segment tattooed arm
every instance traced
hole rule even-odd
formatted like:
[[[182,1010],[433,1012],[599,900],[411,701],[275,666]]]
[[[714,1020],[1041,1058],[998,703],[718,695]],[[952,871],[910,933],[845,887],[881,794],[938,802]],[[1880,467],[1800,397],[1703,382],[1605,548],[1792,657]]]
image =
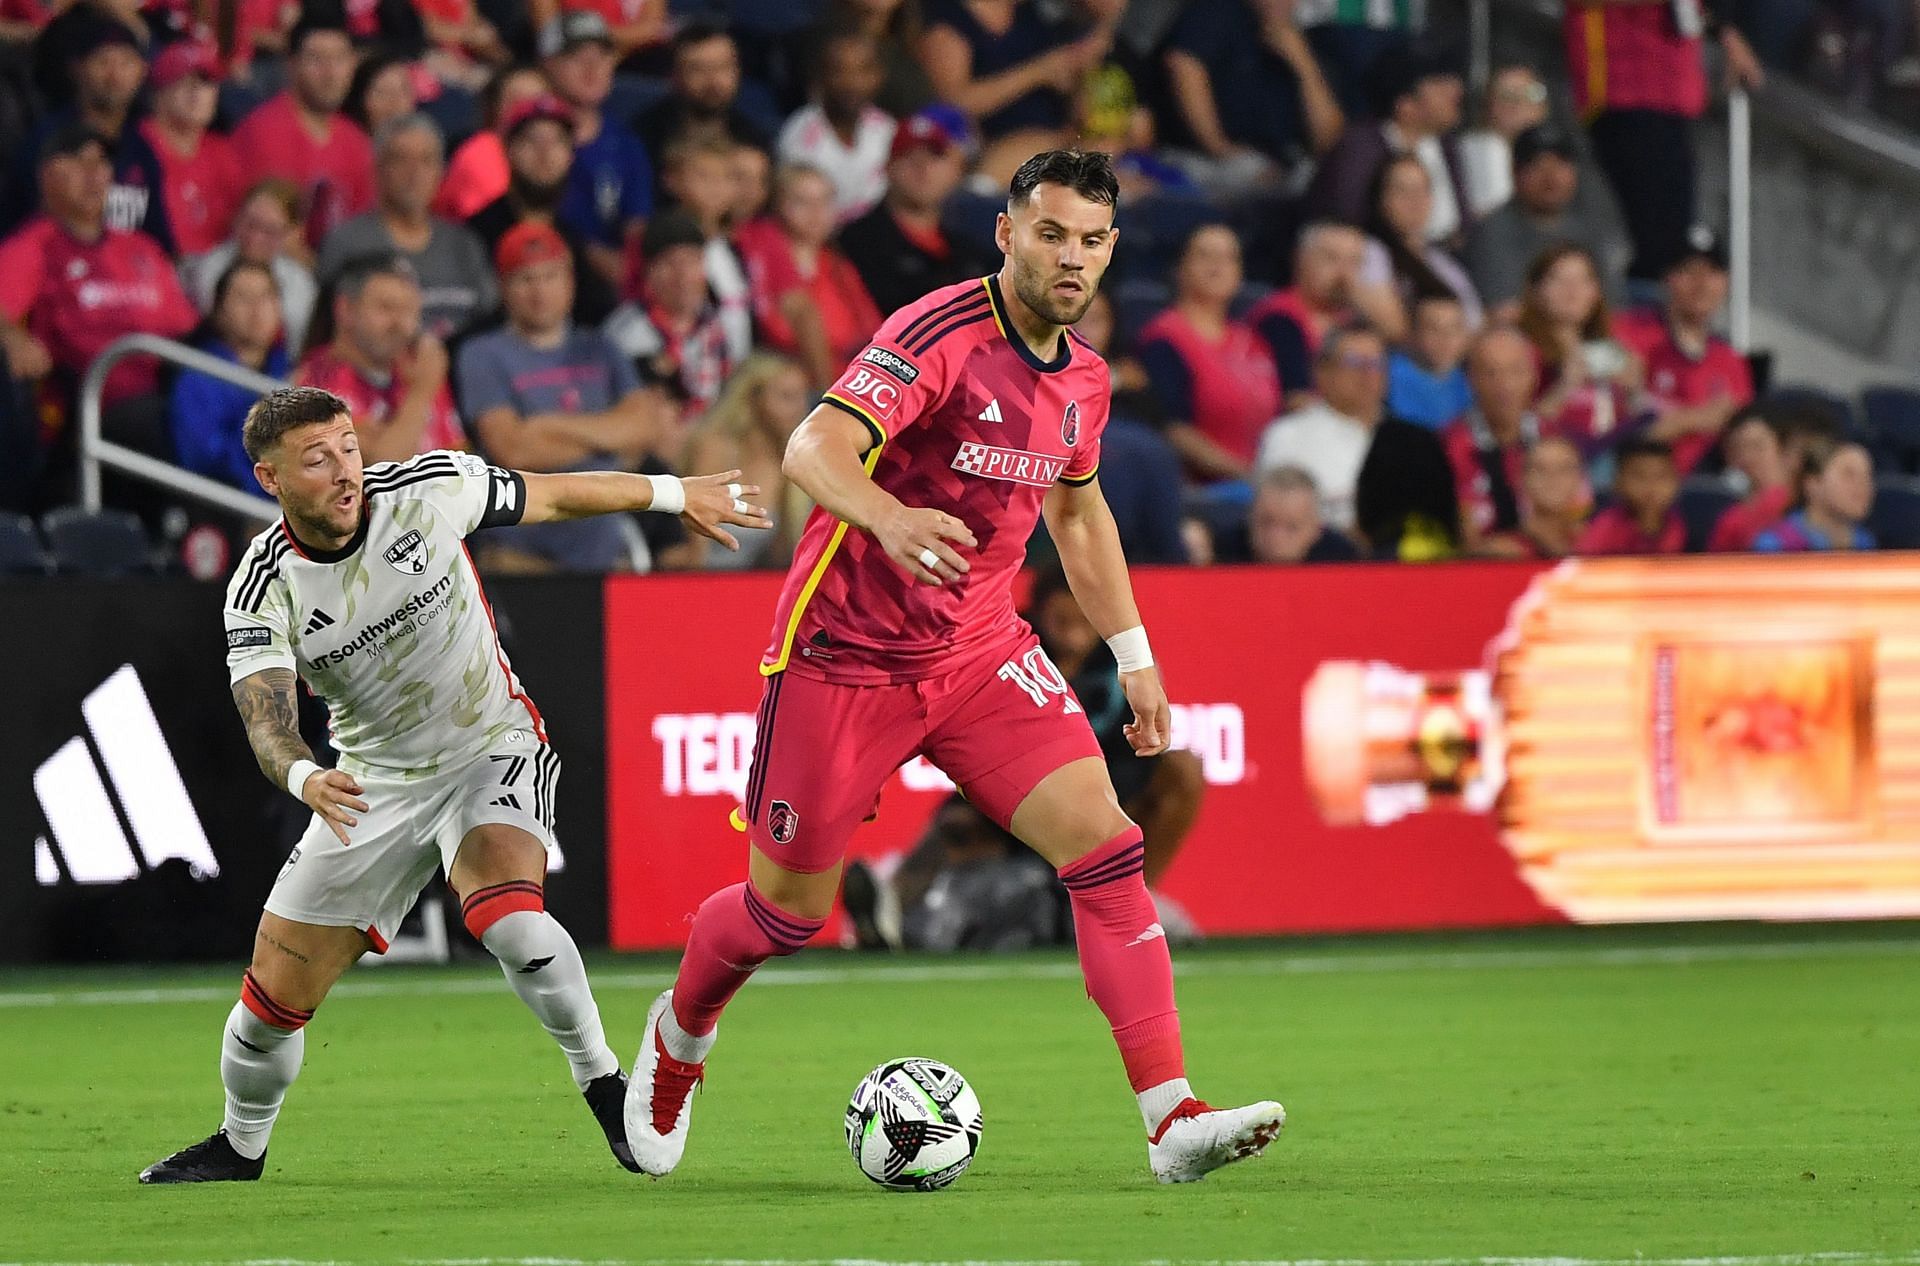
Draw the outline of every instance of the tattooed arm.
[[[290,769],[300,761],[313,761],[312,751],[299,735],[294,672],[284,668],[269,668],[248,676],[233,684],[232,693],[261,771],[276,787],[285,787]],[[365,812],[369,806],[358,798],[364,790],[350,775],[338,770],[321,770],[308,776],[298,797],[326,821],[343,846],[351,844],[346,829],[358,823],[350,810]]]

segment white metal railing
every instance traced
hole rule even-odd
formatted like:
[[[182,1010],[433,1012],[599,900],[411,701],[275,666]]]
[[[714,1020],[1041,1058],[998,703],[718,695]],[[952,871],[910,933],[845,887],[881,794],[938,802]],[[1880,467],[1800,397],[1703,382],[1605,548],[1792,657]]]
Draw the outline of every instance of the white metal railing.
[[[181,367],[197,371],[263,394],[288,385],[284,382],[169,339],[147,334],[132,334],[113,341],[89,367],[83,379],[78,398],[81,502],[89,512],[101,508],[101,471],[104,466],[165,488],[187,498],[260,521],[270,521],[279,514],[278,504],[102,438],[102,395],[105,382],[112,369],[129,355],[151,355]]]

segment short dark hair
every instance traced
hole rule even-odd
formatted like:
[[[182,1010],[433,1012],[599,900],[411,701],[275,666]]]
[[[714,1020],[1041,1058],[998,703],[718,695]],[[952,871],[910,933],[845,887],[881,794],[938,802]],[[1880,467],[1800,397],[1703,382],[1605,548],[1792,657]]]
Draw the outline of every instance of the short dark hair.
[[[1356,319],[1335,325],[1324,334],[1316,356],[1316,362],[1332,362],[1341,352],[1345,343],[1356,337],[1369,337],[1379,341],[1385,348],[1389,343],[1380,330],[1363,320]]]
[[[351,416],[350,408],[342,398],[324,389],[308,386],[296,386],[273,391],[261,397],[248,411],[242,430],[243,445],[249,457],[259,463],[286,433],[299,427],[330,421],[343,416]]]
[[[1085,199],[1102,205],[1117,206],[1119,186],[1110,155],[1099,151],[1083,151],[1076,148],[1048,150],[1036,154],[1021,164],[1011,179],[1008,194],[1009,207],[1028,201],[1040,184],[1056,184],[1068,188]]]
[[[1616,469],[1623,469],[1629,461],[1642,458],[1657,459],[1671,463],[1674,459],[1672,446],[1666,442],[1637,434],[1624,440],[1615,449]]]
[[[351,40],[352,36],[342,7],[325,4],[308,4],[303,6],[301,15],[289,32],[287,46],[289,55],[298,55],[304,43],[311,35],[326,32],[335,32]]]
[[[419,286],[418,272],[407,258],[395,252],[379,252],[359,255],[349,259],[341,268],[332,287],[334,294],[357,299],[370,279],[383,276],[398,278]]]
[[[689,21],[676,32],[671,41],[671,52],[676,57],[689,48],[719,38],[732,39],[732,32],[725,23],[709,18],[696,18]]]

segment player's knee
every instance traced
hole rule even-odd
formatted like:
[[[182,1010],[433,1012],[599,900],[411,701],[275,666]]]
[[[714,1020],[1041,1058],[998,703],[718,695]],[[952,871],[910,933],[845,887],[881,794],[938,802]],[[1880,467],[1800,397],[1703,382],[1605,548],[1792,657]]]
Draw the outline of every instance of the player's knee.
[[[1062,850],[1063,859],[1056,862],[1056,869],[1064,880],[1077,868],[1092,866],[1108,867],[1114,858],[1127,857],[1138,863],[1144,852],[1144,837],[1141,828],[1115,805],[1110,811],[1090,814],[1083,828],[1076,831],[1070,847]]]
[[[765,940],[764,950],[770,957],[785,957],[798,953],[825,926],[825,917],[811,917],[777,903],[759,890],[757,884],[750,882],[743,888],[743,900],[752,923]]]
[[[470,934],[493,950],[489,935],[511,915],[526,912],[544,914],[544,893],[542,884],[528,880],[511,880],[478,888],[467,894],[462,901],[462,919]],[[516,925],[531,921],[515,920]]]
[[[563,951],[564,933],[545,911],[523,910],[512,911],[494,920],[478,937],[487,950],[510,972],[522,975],[536,975],[549,967]]]
[[[305,998],[290,989],[263,981],[256,967],[250,967],[243,975],[240,997],[241,1005],[265,1026],[288,1032],[300,1031],[312,1019],[321,997]]]

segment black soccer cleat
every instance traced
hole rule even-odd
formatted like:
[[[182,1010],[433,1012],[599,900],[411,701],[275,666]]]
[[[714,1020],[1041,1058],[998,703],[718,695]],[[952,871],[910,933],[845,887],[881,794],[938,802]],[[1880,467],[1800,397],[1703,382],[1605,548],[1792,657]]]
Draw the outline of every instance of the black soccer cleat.
[[[264,1151],[259,1158],[246,1159],[233,1148],[223,1128],[204,1140],[150,1165],[139,1174],[141,1184],[163,1184],[259,1180],[264,1168]]]
[[[617,1070],[593,1079],[583,1091],[586,1102],[602,1129],[612,1153],[623,1168],[634,1173],[642,1172],[629,1147],[624,1120],[624,1108],[628,1079],[625,1073]]]

